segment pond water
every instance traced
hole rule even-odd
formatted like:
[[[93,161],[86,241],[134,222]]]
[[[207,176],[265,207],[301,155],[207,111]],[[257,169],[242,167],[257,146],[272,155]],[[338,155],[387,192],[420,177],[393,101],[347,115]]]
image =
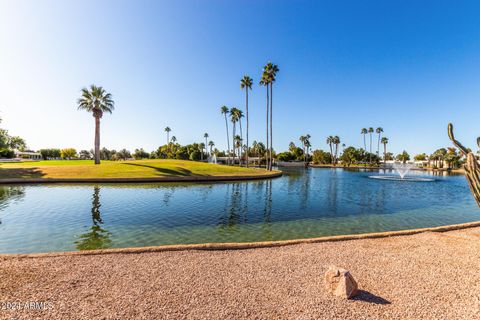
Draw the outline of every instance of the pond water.
[[[0,186],[0,253],[22,253],[78,250],[212,242],[242,242],[290,239],[430,227],[480,220],[480,210],[476,205],[463,175],[443,176],[414,173],[418,177],[434,178],[435,182],[413,182],[380,180],[367,178],[379,172],[352,171],[341,169],[310,169],[287,169],[283,177],[271,180],[243,182],[199,184],[156,183],[152,184],[47,185]]]

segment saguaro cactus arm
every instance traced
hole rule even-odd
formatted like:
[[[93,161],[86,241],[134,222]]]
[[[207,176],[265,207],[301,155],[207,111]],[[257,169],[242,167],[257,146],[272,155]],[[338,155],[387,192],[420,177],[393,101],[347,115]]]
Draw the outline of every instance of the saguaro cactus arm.
[[[455,139],[453,131],[453,126],[450,122],[448,125],[448,134],[450,139],[457,148],[465,155],[467,160],[464,166],[465,174],[472,193],[478,205],[480,206],[480,169],[476,158],[474,154],[466,148],[458,141]],[[477,138],[477,143],[480,147],[480,138]]]
[[[465,156],[468,154],[468,150],[458,141],[455,139],[453,131],[453,126],[450,122],[448,125],[448,135],[450,139],[453,143]],[[479,142],[478,138],[477,140],[477,144]]]

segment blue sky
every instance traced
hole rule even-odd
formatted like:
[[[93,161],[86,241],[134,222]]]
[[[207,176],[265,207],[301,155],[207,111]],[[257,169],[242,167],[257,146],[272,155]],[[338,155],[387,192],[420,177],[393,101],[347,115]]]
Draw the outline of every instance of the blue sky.
[[[181,144],[203,141],[203,133],[207,131],[220,150],[226,147],[224,122],[219,110],[221,105],[244,107],[244,93],[240,90],[239,81],[244,74],[250,75],[255,81],[250,104],[251,140],[265,141],[265,90],[257,85],[263,65],[270,60],[281,68],[274,89],[274,147],[278,150],[286,150],[290,141],[297,143],[300,135],[309,133],[314,148],[326,149],[325,136],[338,134],[346,145],[363,146],[360,128],[382,126],[390,140],[389,148],[396,153],[404,149],[411,153],[428,152],[450,145],[445,130],[449,120],[456,125],[458,137],[467,145],[474,147],[480,113],[480,1],[176,1],[46,1],[0,0],[0,115],[3,119],[2,125],[12,134],[24,137],[32,149],[48,147],[91,149],[93,145],[94,122],[91,115],[76,110],[76,102],[81,88],[92,83],[103,86],[115,96],[116,111],[102,120],[102,146],[119,149],[124,147],[131,150],[142,147],[149,151],[166,142],[164,127],[169,126]]]

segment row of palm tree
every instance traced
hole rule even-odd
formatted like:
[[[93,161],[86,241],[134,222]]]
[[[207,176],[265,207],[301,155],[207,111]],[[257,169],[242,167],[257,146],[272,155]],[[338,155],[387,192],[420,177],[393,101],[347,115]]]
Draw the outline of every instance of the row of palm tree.
[[[278,66],[270,62],[269,62],[264,66],[261,79],[259,84],[265,86],[267,90],[267,102],[266,123],[267,133],[266,137],[268,153],[267,162],[267,169],[272,171],[272,164],[273,156],[272,158],[273,144],[273,84],[276,80],[276,76],[279,71]],[[270,127],[270,132],[268,131]]]
[[[377,156],[379,156],[380,143],[385,140],[381,140],[381,135],[384,131],[383,128],[379,127],[378,126],[375,130],[373,127],[369,127],[367,131],[367,128],[362,128],[361,133],[363,136],[364,146],[364,150],[367,150],[366,139],[366,134],[368,133],[370,137],[369,152],[369,163],[371,166],[372,160],[372,136],[373,132],[378,134],[377,145]],[[388,139],[385,139],[386,142],[384,145],[384,157],[386,153],[386,144],[387,142],[388,144]],[[366,162],[365,165],[366,167]]]
[[[243,117],[243,112],[236,107],[229,109],[226,105],[222,106],[220,112],[224,115],[227,141],[228,153],[233,149],[233,162],[234,164],[237,151],[238,150],[239,163],[242,164],[243,154],[244,154],[243,149],[245,149],[246,165],[248,168],[249,160],[248,150],[250,150],[249,141],[249,93],[252,89],[253,81],[251,77],[245,74],[240,81],[240,88],[245,91],[246,128],[246,145],[243,147],[243,133],[241,120]],[[273,84],[276,80],[276,77],[279,70],[278,66],[270,62],[268,62],[263,68],[261,79],[259,83],[261,86],[265,86],[267,90],[266,111],[266,145],[267,152],[266,156],[267,160],[267,169],[272,171],[272,160],[273,146],[272,142],[273,130]],[[230,142],[228,124],[228,115],[232,123],[232,149],[230,149]],[[236,135],[236,124],[238,121],[240,128],[240,135]]]
[[[338,157],[338,147],[340,144],[341,143],[340,138],[339,136],[328,136],[326,140],[326,143],[329,145],[331,157],[332,157],[332,163],[335,167],[336,166]]]

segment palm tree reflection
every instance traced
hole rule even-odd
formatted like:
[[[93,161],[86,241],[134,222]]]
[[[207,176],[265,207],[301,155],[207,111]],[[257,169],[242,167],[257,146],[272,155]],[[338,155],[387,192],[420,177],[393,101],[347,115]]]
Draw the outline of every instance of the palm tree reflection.
[[[23,198],[25,195],[25,187],[19,186],[3,186],[5,187],[0,187],[0,210],[4,210],[3,209],[8,207],[10,202],[12,201],[16,201]],[[0,219],[0,224],[2,223]]]
[[[241,205],[241,200],[242,194],[240,188],[241,183],[232,183],[227,186],[227,195],[226,199],[227,203],[225,207],[225,215],[222,215],[218,224],[222,230],[223,229],[227,228],[230,230],[235,230],[239,222],[239,219],[241,215],[241,211],[245,209]]]
[[[87,233],[80,235],[79,240],[75,242],[77,250],[89,250],[111,248],[112,242],[110,238],[111,234],[100,226],[103,222],[101,215],[100,209],[101,205],[100,200],[100,187],[94,186],[94,192],[92,198],[92,207],[91,211],[92,221],[92,225]]]

